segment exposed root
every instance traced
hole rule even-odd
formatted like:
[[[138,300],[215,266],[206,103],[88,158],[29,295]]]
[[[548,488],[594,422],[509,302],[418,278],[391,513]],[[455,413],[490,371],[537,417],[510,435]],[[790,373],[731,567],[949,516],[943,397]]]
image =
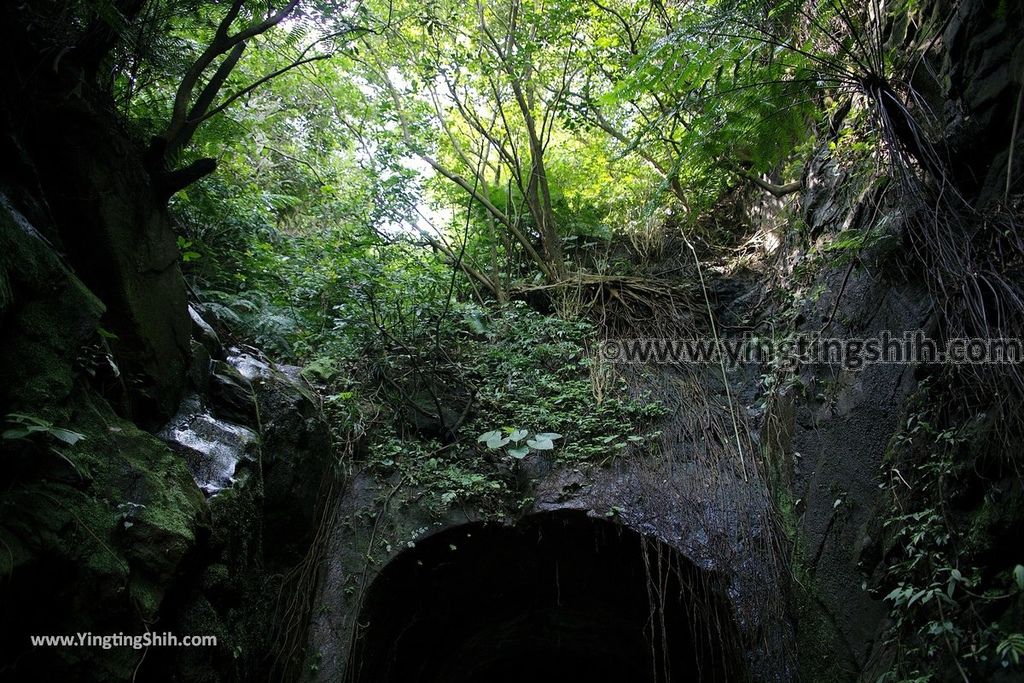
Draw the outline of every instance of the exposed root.
[[[589,316],[602,328],[612,334],[627,332],[634,335],[655,335],[668,336],[693,329],[695,319],[703,313],[698,290],[665,280],[633,276],[606,275],[587,273],[574,273],[555,283],[527,286],[517,289],[515,294],[528,295],[542,293],[548,296],[566,313]]]

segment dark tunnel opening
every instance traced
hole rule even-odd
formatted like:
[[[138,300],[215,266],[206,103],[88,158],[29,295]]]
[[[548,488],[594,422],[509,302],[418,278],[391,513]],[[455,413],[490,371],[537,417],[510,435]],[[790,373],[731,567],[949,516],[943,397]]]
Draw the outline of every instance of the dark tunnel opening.
[[[359,615],[359,627],[347,679],[357,683],[489,683],[577,681],[622,683],[743,680],[744,676],[734,626],[709,577],[668,546],[643,537],[615,522],[591,518],[582,513],[551,513],[529,517],[517,525],[469,524],[440,532],[399,555],[383,569],[368,590]]]

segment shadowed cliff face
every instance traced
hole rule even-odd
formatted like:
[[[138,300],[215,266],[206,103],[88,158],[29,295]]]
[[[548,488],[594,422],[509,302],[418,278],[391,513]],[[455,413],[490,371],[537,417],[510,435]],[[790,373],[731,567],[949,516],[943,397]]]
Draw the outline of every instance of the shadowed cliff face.
[[[700,573],[681,556],[614,523],[593,519],[577,512],[533,516],[517,526],[468,524],[438,533],[395,558],[371,585],[360,618],[361,629],[350,674],[352,680],[367,683],[403,682],[498,683],[505,681],[646,681],[733,680],[740,674],[735,656],[724,643],[731,639],[714,596],[705,587]]]
[[[186,289],[179,265],[180,257],[165,201],[155,193],[135,144],[120,128],[101,97],[76,82],[77,73],[69,61],[61,71],[39,67],[44,59],[16,22],[4,14],[0,35],[0,51],[14,76],[5,101],[0,104],[0,153],[6,161],[0,171],[0,186],[14,209],[24,216],[82,282],[106,306],[99,324],[107,331],[111,349],[120,374],[108,392],[121,412],[146,428],[156,427],[173,414],[183,395],[189,360],[189,321],[186,305]],[[18,404],[19,394],[5,383],[0,389],[0,403]]]

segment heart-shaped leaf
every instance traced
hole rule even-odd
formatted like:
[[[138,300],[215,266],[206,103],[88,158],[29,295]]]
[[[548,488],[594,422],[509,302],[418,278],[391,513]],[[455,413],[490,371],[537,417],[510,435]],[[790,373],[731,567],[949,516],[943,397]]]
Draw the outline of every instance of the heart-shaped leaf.
[[[539,433],[535,435],[535,439],[539,440],[543,440],[554,441],[562,438],[562,435],[558,433],[551,433],[545,432],[543,433]]]
[[[508,438],[514,443],[518,443],[528,435],[528,432],[525,430],[518,429],[512,431]]]
[[[521,446],[517,447],[508,449],[507,453],[514,458],[520,460],[530,453],[530,446]]]
[[[554,447],[554,443],[549,439],[543,439],[538,438],[534,439],[527,440],[527,445],[534,450],[552,450]]]
[[[477,437],[477,442],[480,443],[487,442],[494,438],[501,438],[502,434],[500,430],[495,430],[486,432]]]
[[[497,435],[490,438],[486,441],[486,445],[489,449],[494,450],[498,449],[503,447],[509,443],[509,438],[502,438],[499,431]]]

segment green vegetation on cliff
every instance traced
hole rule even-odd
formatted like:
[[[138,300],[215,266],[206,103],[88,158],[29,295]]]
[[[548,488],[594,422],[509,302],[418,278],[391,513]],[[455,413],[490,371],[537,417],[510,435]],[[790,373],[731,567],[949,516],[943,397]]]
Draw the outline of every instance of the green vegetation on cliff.
[[[736,619],[756,633],[769,621],[796,650],[777,653],[779,676],[888,681],[1009,680],[1024,670],[1024,568],[1019,450],[1024,376],[1016,365],[885,370],[876,374],[767,363],[730,372],[723,363],[692,371],[610,364],[597,352],[608,339],[752,336],[779,342],[810,333],[863,336],[890,322],[923,325],[935,337],[1024,337],[1024,241],[1021,176],[1024,9],[1011,2],[925,0],[640,2],[633,0],[360,1],[46,0],[0,9],[0,48],[13,76],[0,115],[0,417],[0,593],[6,600],[0,635],[76,629],[97,595],[110,612],[89,625],[117,630],[169,623],[219,634],[231,648],[181,664],[184,679],[316,674],[320,660],[305,650],[336,501],[365,477],[377,488],[343,523],[356,525],[363,580],[410,540],[407,519],[385,524],[391,503],[434,519],[510,519],[533,509],[536,482],[555,469],[580,475],[556,493],[565,497],[626,462],[662,466],[708,496],[702,515],[744,519],[741,504],[757,509],[758,529],[734,523],[744,552],[772,564],[765,613]],[[198,415],[231,423],[241,455],[228,489],[205,500],[183,455],[153,436],[181,413],[187,395]],[[101,677],[127,681],[142,668],[135,652],[105,658],[82,652],[54,659],[66,676],[103,662]],[[52,619],[15,617],[51,586],[65,610]],[[714,559],[747,565],[716,545]]]

